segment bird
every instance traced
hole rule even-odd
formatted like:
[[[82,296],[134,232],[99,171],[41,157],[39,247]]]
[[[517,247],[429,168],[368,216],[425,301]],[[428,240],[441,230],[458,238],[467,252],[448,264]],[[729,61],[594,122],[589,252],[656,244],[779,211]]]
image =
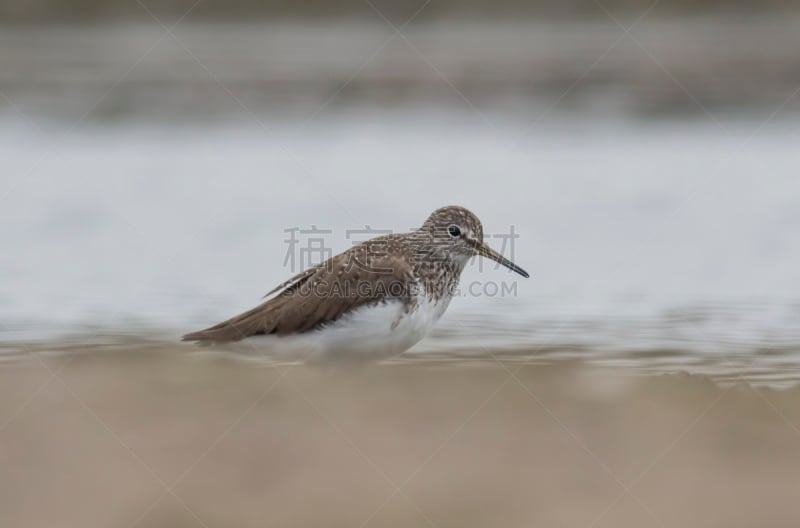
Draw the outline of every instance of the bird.
[[[184,335],[181,340],[206,345],[216,345],[257,338],[282,351],[305,354],[306,358],[359,357],[388,357],[404,352],[425,337],[445,312],[457,288],[461,274],[469,260],[474,257],[486,257],[526,278],[530,274],[484,243],[482,223],[474,213],[461,206],[447,206],[435,210],[419,228],[405,233],[392,233],[367,240],[317,265],[310,267],[278,285],[265,296],[268,300],[251,309],[208,328]]]

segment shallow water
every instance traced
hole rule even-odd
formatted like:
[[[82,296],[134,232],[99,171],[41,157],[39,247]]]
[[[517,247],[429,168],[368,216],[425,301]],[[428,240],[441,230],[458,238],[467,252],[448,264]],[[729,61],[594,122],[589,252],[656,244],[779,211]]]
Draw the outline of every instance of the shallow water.
[[[119,336],[173,341],[182,334],[253,306],[265,292],[305,266],[384,230],[402,231],[418,226],[434,208],[453,203],[468,206],[482,218],[490,243],[533,274],[528,281],[477,261],[464,274],[461,290],[433,334],[398,361],[448,360],[459,365],[505,353],[520,361],[559,357],[617,362],[661,370],[684,369],[759,379],[794,381],[800,350],[800,196],[796,84],[793,68],[794,19],[718,17],[691,21],[649,18],[637,27],[637,38],[682,84],[671,79],[610,21],[422,24],[408,28],[408,35],[441,75],[383,25],[181,25],[172,40],[147,24],[9,30],[3,33],[0,130],[4,167],[0,180],[0,342],[7,357],[26,345],[59,349],[75,340],[115,347]],[[738,66],[744,59],[761,73]]]
[[[767,370],[769,375],[794,377],[800,346],[800,214],[796,129],[788,121],[739,121],[727,137],[713,121],[645,122],[612,119],[550,122],[533,129],[505,114],[492,115],[494,129],[468,113],[361,112],[325,116],[301,133],[290,123],[269,123],[274,133],[247,126],[92,125],[76,131],[51,148],[35,134],[19,133],[13,120],[0,125],[8,170],[4,182],[0,262],[0,339],[6,343],[40,341],[63,335],[126,334],[176,337],[256,304],[263,293],[323,253],[303,250],[319,238],[331,255],[372,234],[347,234],[348,229],[405,230],[420,224],[431,210],[448,203],[464,204],[483,218],[489,242],[531,272],[529,280],[475,262],[464,274],[461,291],[433,334],[408,354],[486,355],[487,351],[607,359],[647,358],[646,364],[692,369],[710,363],[721,369]],[[315,228],[330,233],[297,235],[297,245],[290,249],[291,230]],[[509,243],[512,228],[518,237]]]
[[[155,24],[5,29],[0,37],[0,323],[0,474],[0,526],[50,526],[174,528],[188,526],[570,526],[795,527],[800,509],[796,494],[800,413],[800,200],[797,111],[796,18],[788,16],[642,20],[632,35],[662,62],[657,64],[612,22],[427,23],[408,28],[408,36],[441,71],[436,72],[398,37],[362,69],[358,66],[393,30],[381,24],[181,25],[171,40]],[[377,364],[330,361],[310,364],[247,343],[207,349],[178,341],[181,335],[253,306],[264,292],[321,256],[315,243],[335,253],[379,230],[415,228],[434,208],[450,203],[467,205],[483,219],[490,243],[533,274],[527,281],[477,262],[465,272],[460,293],[432,335],[404,354]],[[592,71],[582,69],[614,42]]]

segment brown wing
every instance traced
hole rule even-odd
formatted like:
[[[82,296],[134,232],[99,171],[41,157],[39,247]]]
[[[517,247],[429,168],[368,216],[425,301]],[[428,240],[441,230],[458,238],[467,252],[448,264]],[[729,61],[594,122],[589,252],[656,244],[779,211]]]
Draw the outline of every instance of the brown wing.
[[[183,340],[210,343],[220,343],[236,341],[252,336],[273,334],[284,335],[306,332],[337,320],[351,310],[360,306],[382,302],[392,298],[410,302],[414,283],[409,263],[395,252],[379,257],[373,255],[367,260],[369,247],[363,244],[336,256],[322,264],[297,275],[279,287],[287,286],[279,295],[250,310],[209,328],[183,336]]]
[[[269,297],[280,290],[284,290],[284,292],[291,291],[302,286],[305,282],[319,270],[320,266],[315,266],[299,273],[286,281],[277,286],[264,295],[264,298]]]

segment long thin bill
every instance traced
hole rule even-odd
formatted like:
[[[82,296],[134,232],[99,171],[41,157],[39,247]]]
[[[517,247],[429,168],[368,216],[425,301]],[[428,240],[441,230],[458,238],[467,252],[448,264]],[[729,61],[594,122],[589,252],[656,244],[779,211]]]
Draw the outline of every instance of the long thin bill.
[[[478,248],[479,254],[495,261],[502,265],[526,278],[529,278],[529,274],[523,269],[501,255],[486,245],[481,244]]]

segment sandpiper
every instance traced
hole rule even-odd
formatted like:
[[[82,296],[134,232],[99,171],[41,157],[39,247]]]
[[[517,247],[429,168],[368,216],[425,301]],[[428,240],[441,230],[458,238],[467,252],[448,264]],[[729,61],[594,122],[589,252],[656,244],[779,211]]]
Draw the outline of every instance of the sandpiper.
[[[302,350],[310,356],[363,355],[378,356],[394,355],[408,349],[424,337],[445,311],[457,287],[460,276],[468,260],[475,256],[487,257],[527,278],[528,273],[483,243],[483,225],[475,215],[463,207],[449,206],[434,211],[419,229],[406,233],[385,235],[368,240],[296,275],[273,289],[266,297],[279,293],[257,307],[206,329],[184,335],[183,341],[194,341],[204,344],[224,343],[257,337],[270,340],[271,344],[286,350]]]

